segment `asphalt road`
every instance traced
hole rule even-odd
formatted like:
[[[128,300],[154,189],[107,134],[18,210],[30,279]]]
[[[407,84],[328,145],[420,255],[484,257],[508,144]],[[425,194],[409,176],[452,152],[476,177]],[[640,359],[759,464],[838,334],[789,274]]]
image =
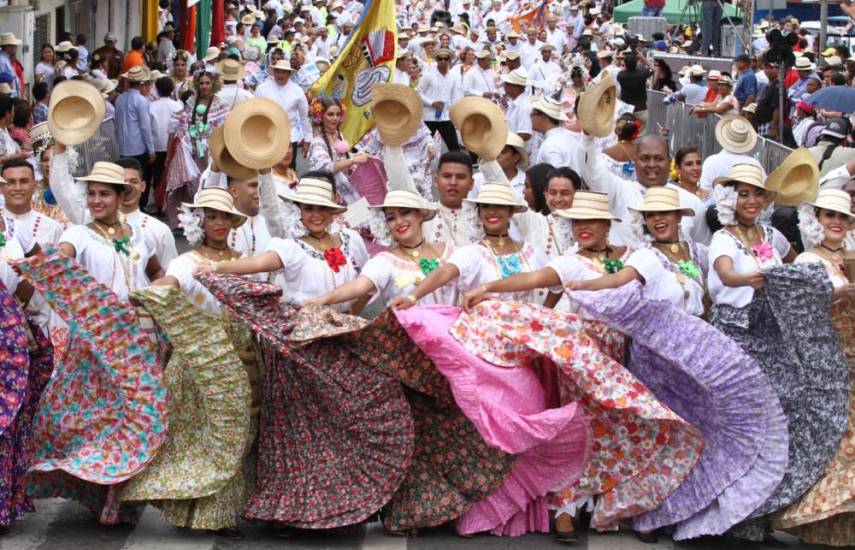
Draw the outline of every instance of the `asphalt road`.
[[[0,538],[0,550],[218,550],[235,549],[264,550],[285,548],[299,550],[554,550],[570,547],[560,545],[546,534],[532,534],[516,538],[503,538],[485,535],[469,539],[459,538],[450,529],[442,528],[420,533],[418,537],[409,539],[387,536],[377,523],[366,525],[355,534],[337,536],[302,533],[291,539],[277,538],[263,526],[241,525],[245,537],[241,540],[230,540],[208,533],[179,529],[162,522],[156,509],[147,507],[136,527],[108,527],[100,525],[94,516],[76,503],[57,499],[37,500],[37,511],[13,526],[11,531]],[[574,547],[583,550],[728,550],[745,548],[753,550],[818,549],[825,547],[800,545],[797,540],[786,535],[776,534],[780,546],[755,545],[722,539],[705,539],[698,541],[675,543],[665,536],[656,544],[643,544],[631,533],[583,534],[582,540]]]

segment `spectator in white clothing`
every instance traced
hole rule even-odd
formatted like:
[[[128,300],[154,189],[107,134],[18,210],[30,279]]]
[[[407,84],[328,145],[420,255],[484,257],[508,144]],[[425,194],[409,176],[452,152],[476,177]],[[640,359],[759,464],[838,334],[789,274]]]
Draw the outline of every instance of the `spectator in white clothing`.
[[[449,49],[439,48],[434,53],[434,67],[426,69],[419,81],[417,89],[422,99],[424,120],[431,133],[439,132],[449,151],[458,151],[459,147],[456,130],[450,120],[449,111],[452,104],[462,97],[461,81],[456,72],[449,70],[453,53]]]
[[[466,72],[463,77],[463,92],[464,96],[480,96],[492,100],[498,96],[498,90],[496,84],[495,75],[492,69],[492,64],[494,56],[492,51],[488,47],[476,52],[477,65]]]
[[[165,76],[155,80],[155,87],[159,98],[151,103],[149,109],[151,116],[151,124],[152,134],[155,150],[155,160],[152,167],[152,187],[156,189],[161,185],[161,181],[165,166],[170,136],[174,133],[183,110],[183,103],[171,98],[175,85],[171,77]]]
[[[226,106],[228,113],[241,102],[253,97],[251,92],[238,86],[238,82],[245,77],[245,72],[243,64],[238,60],[231,58],[226,58],[217,63],[217,71],[221,76],[223,80],[223,84],[217,95],[221,103]]]
[[[529,77],[532,87],[542,91],[544,93],[551,93],[561,73],[561,66],[552,59],[555,48],[551,43],[544,43],[540,48],[541,59],[539,59],[529,73]]]
[[[405,49],[398,49],[393,82],[396,84],[400,84],[406,86],[410,86],[411,79],[409,75],[410,65],[412,61],[410,57],[410,53]]]
[[[703,102],[707,93],[707,88],[703,81],[706,72],[701,65],[694,65],[688,70],[689,82],[682,87],[681,90],[669,97],[669,101],[678,100],[683,101],[686,105],[693,106],[697,105]]]
[[[715,130],[716,139],[722,148],[720,152],[709,156],[704,160],[699,185],[701,189],[709,191],[713,190],[713,181],[718,177],[727,176],[734,165],[739,164],[749,164],[759,167],[765,180],[766,175],[760,162],[750,155],[757,142],[757,134],[750,122],[743,117],[727,117],[718,121]]]
[[[577,171],[577,152],[579,145],[578,135],[571,132],[560,124],[568,120],[562,112],[561,103],[549,97],[539,97],[532,101],[532,110],[530,116],[533,130],[543,135],[543,139],[535,159],[535,164],[547,163],[555,167],[570,167]]]
[[[293,70],[288,60],[280,59],[270,67],[273,78],[268,78],[256,90],[256,96],[273,100],[285,110],[289,117],[291,124],[291,134],[292,150],[296,151],[298,145],[302,147],[304,156],[308,153],[312,138],[311,125],[308,114],[308,103],[305,94],[299,86],[290,81]],[[296,154],[292,160],[292,168],[295,168]]]
[[[503,76],[503,85],[508,101],[508,107],[506,113],[506,117],[509,131],[518,135],[524,142],[529,140],[533,135],[532,124],[530,116],[532,110],[532,106],[529,100],[527,72],[525,68],[520,67]]]

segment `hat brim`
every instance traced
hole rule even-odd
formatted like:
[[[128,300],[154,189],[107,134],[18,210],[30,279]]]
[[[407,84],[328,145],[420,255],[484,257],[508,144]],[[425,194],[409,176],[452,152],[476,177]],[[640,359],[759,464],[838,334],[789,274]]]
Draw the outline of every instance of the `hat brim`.
[[[504,113],[494,102],[482,97],[465,97],[454,104],[451,108],[449,113],[452,123],[460,132],[466,149],[474,153],[484,160],[495,160],[504,148],[508,132],[507,123]]]
[[[56,141],[65,145],[77,145],[84,142],[97,132],[101,125],[106,109],[104,98],[98,90],[92,85],[82,81],[68,80],[56,85],[51,95],[48,118],[48,126],[50,133]]]
[[[247,180],[257,177],[257,172],[252,170],[236,161],[227,147],[224,138],[224,128],[220,126],[213,130],[209,138],[209,148],[214,163],[217,168],[231,177],[240,181]]]
[[[280,195],[281,199],[292,203],[325,207],[331,209],[335,215],[341,214],[347,211],[347,207],[343,207],[331,201],[325,201],[321,199],[315,200],[309,200],[297,196],[287,197]]]
[[[819,168],[813,156],[807,148],[799,148],[794,151],[771,173],[766,177],[765,186],[768,190],[776,193],[777,203],[788,206],[796,206],[806,201],[815,199],[819,190]]]
[[[558,216],[572,221],[575,220],[603,220],[613,222],[620,222],[623,221],[610,213],[606,213],[598,211],[589,210],[581,211],[582,210],[573,211],[571,206],[571,209],[557,210],[553,213]]]
[[[466,198],[464,202],[477,205],[488,205],[495,206],[510,207],[513,213],[521,213],[528,210],[528,206],[520,203],[506,202],[498,202],[494,200],[470,199]]]
[[[253,98],[242,102],[232,109],[223,126],[223,134],[226,146],[234,159],[243,166],[257,171],[269,168],[281,161],[291,144],[291,124],[287,114],[277,102],[262,98]],[[249,125],[251,121],[258,122],[253,126]]]
[[[214,206],[216,205],[204,204],[188,203],[182,202],[181,206],[191,209],[206,208],[219,211],[220,212],[232,215],[233,220],[232,223],[232,228],[237,228],[243,225],[247,219],[246,215],[235,209],[228,210],[230,209]]]
[[[756,183],[747,180],[743,180],[736,178],[732,178],[728,176],[721,176],[723,177],[718,177],[713,180],[713,185],[731,186],[735,186],[739,184],[745,184],[766,191],[767,196],[770,200],[775,197],[777,193],[768,189],[764,186],[757,185]]]
[[[367,206],[371,210],[381,211],[386,208],[407,208],[420,211],[422,217],[422,222],[430,221],[436,217],[437,213],[435,209],[420,208],[409,205],[399,204],[384,204],[375,206],[371,205]]]
[[[644,207],[643,205],[638,207],[630,206],[626,207],[630,210],[641,213],[651,213],[658,212],[663,213],[672,212],[676,212],[683,216],[694,216],[695,212],[690,208],[684,208],[676,207],[678,208],[660,207]]]
[[[81,177],[75,178],[77,182],[90,183],[98,183],[114,185],[122,185],[130,187],[131,185],[123,180],[111,179],[112,178],[97,177],[90,175]]]
[[[715,127],[715,138],[722,148],[733,153],[741,154],[751,152],[755,147],[758,139],[756,132],[752,133],[747,142],[741,144],[730,141],[724,134],[725,129],[730,123],[726,119],[722,119]]]
[[[855,215],[851,211],[847,211],[843,209],[833,208],[827,206],[819,205],[814,202],[807,201],[803,201],[802,204],[806,204],[820,209],[827,210],[843,214],[848,217],[850,221],[855,221]]]
[[[612,134],[615,124],[614,116],[617,100],[616,84],[610,73],[606,73],[604,77],[594,86],[582,93],[578,103],[577,116],[583,129],[589,134],[595,137],[606,137]]]

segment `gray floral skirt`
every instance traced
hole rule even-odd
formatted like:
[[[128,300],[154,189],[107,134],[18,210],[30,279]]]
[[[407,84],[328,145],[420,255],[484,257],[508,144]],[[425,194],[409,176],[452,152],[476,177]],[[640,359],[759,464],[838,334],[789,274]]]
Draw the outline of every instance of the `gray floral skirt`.
[[[755,292],[752,302],[744,309],[721,305],[714,308],[709,322],[741,345],[759,364],[779,398],[788,422],[788,463],[783,478],[771,496],[743,522],[729,532],[736,537],[760,541],[771,523],[769,515],[787,506],[809,489],[821,476],[829,459],[833,456],[845,429],[847,418],[849,387],[847,363],[830,320],[832,285],[820,264],[794,264],[764,270],[765,289]]]

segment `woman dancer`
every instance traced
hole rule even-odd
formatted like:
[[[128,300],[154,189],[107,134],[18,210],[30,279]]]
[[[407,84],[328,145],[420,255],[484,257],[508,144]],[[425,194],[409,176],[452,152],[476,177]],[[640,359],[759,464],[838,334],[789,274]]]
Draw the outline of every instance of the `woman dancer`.
[[[836,301],[832,305],[832,321],[848,359],[850,388],[847,428],[836,452],[819,481],[775,520],[775,527],[789,531],[806,543],[836,546],[855,546],[855,514],[852,510],[853,500],[851,473],[855,467],[855,457],[851,451],[855,446],[855,283],[855,269],[849,267],[848,280],[844,260],[845,249],[844,242],[847,232],[855,223],[850,196],[845,191],[821,190],[815,202],[804,205],[799,211],[800,225],[807,250],[796,258],[796,262],[816,262],[823,266],[835,290]]]
[[[680,149],[676,152],[674,159],[673,182],[680,187],[704,200],[709,196],[710,191],[700,188],[699,183],[702,173],[702,160],[699,152],[697,148],[693,146],[688,146]]]
[[[387,251],[381,252],[369,259],[358,277],[317,298],[306,301],[304,305],[329,305],[358,300],[373,295],[385,305],[394,299],[410,294],[419,283],[449,258],[455,249],[452,244],[426,242],[421,230],[422,222],[432,219],[436,214],[436,209],[428,204],[416,193],[401,190],[388,192],[382,205],[370,207],[381,212],[384,219],[372,221],[372,234],[377,241],[388,246],[393,239],[396,246]],[[453,288],[443,287],[422,298],[420,304],[453,305],[458,299]]]
[[[848,396],[845,360],[831,330],[829,317],[831,286],[822,283],[826,273],[818,266],[810,264],[782,267],[783,262],[791,262],[796,255],[785,238],[777,230],[757,223],[771,196],[758,167],[737,164],[728,176],[716,179],[714,195],[719,218],[724,228],[716,232],[709,247],[710,272],[709,291],[714,305],[710,318],[713,325],[741,345],[759,364],[772,385],[787,416],[787,430],[778,429],[775,422],[765,431],[767,438],[761,452],[767,483],[759,483],[743,498],[756,501],[757,508],[746,521],[734,528],[734,535],[758,541],[768,532],[769,514],[788,505],[816,482],[835,450],[845,427]],[[770,487],[774,489],[770,497],[763,499]],[[757,289],[764,289],[763,294],[754,294]],[[810,367],[801,363],[810,360]]]
[[[250,384],[258,381],[250,332],[222,314],[220,304],[191,273],[200,266],[233,261],[241,255],[227,246],[229,230],[245,222],[246,216],[235,209],[231,195],[226,190],[211,188],[200,191],[196,203],[183,205],[181,220],[188,241],[194,248],[171,262],[165,277],[154,282],[151,288],[133,293],[167,333],[173,349],[165,381],[169,393],[170,429],[169,437],[155,460],[141,473],[130,480],[120,497],[126,502],[148,501],[162,510],[162,519],[181,527],[210,530],[229,538],[241,538],[237,523],[244,510],[250,487],[246,473],[254,468],[254,461],[247,460],[256,428],[250,423],[252,409],[258,410],[257,392],[251,392]],[[164,292],[168,287],[181,292]]]
[[[340,129],[340,125],[344,118],[344,111],[341,103],[338,99],[320,98],[315,98],[310,107],[310,113],[318,131],[312,141],[308,156],[310,169],[314,171],[327,171],[334,174],[337,192],[346,205],[358,201],[359,196],[348,180],[348,176],[354,166],[364,164],[371,157],[367,154],[360,152],[351,154],[347,143],[343,138]]]

